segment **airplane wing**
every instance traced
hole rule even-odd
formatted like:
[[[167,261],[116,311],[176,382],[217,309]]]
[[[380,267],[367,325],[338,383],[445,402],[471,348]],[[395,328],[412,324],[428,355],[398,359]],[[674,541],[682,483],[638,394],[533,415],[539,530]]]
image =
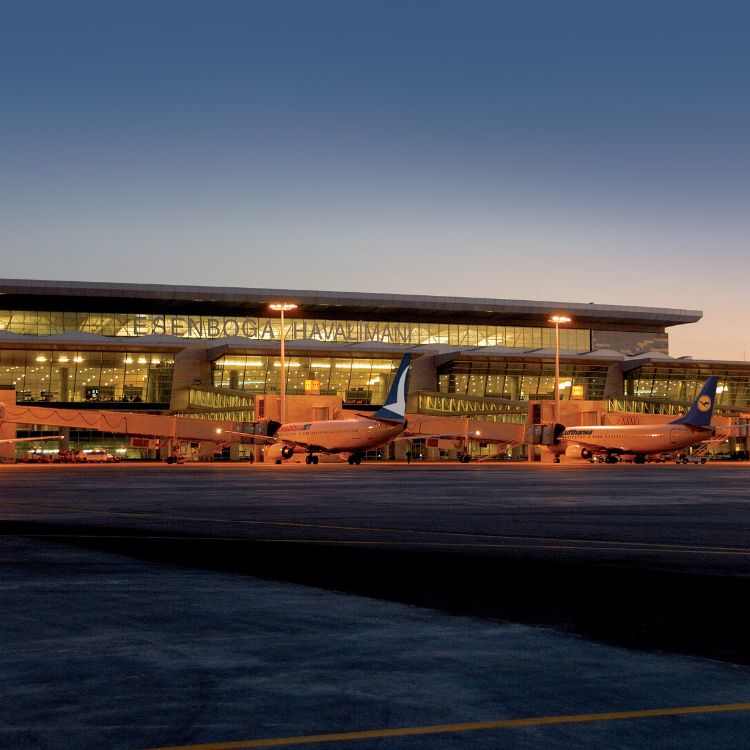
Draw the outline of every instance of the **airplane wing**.
[[[587,449],[595,453],[600,452],[612,452],[616,453],[622,450],[619,448],[607,447],[594,443],[571,438],[560,442],[566,443],[570,446],[579,446]]]
[[[273,444],[279,443],[294,447],[295,446],[306,448],[312,448],[320,452],[328,452],[317,444],[296,440],[287,439],[278,437],[252,433],[248,433],[237,431],[233,431],[229,434],[253,439],[263,442]]]
[[[233,436],[236,435],[241,437],[245,437],[260,441],[273,443],[280,442],[288,442],[281,439],[273,436],[265,435],[261,434],[249,433],[238,431],[231,431],[223,434],[228,434]]]

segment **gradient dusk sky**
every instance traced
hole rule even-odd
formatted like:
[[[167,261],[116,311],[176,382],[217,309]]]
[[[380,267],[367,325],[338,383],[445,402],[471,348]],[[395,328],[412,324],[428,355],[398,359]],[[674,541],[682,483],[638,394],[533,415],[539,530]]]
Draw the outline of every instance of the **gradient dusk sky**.
[[[672,354],[741,360],[750,354],[748,315],[750,208],[750,2],[680,2],[383,0],[215,1],[43,2],[9,0],[0,5],[0,237],[4,278],[116,281],[383,292],[572,301],[703,309],[703,322],[670,330]]]

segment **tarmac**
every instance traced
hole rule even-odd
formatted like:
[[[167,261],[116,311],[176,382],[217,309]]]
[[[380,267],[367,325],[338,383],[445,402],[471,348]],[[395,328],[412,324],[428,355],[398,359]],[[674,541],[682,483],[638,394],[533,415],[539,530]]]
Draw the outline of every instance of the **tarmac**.
[[[365,748],[624,748],[745,747],[750,731],[747,586],[750,466],[364,466],[0,466],[0,557],[3,563],[0,674],[6,698],[0,705],[0,744],[8,748],[222,748],[320,745]]]

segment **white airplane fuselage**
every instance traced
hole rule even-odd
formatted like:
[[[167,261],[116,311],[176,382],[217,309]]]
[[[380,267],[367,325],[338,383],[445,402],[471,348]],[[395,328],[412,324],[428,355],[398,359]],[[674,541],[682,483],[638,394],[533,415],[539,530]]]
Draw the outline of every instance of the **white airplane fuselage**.
[[[619,454],[638,454],[642,455],[668,452],[678,450],[713,437],[716,430],[712,427],[693,427],[682,424],[672,424],[650,425],[602,426],[585,426],[566,428],[558,439],[570,445],[576,444],[586,448],[593,452],[609,452]]]
[[[365,418],[298,423],[288,423],[280,426],[275,434],[276,439],[290,446],[303,446],[327,453],[360,453],[378,448],[388,443],[405,430],[406,423],[388,424]]]

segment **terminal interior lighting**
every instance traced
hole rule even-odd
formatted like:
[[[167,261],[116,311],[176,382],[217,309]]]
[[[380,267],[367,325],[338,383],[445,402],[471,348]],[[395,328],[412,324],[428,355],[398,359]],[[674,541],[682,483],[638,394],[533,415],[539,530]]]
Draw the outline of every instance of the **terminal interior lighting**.
[[[371,370],[393,370],[394,368],[393,363],[374,363],[372,364],[355,362],[350,364],[346,363],[340,363],[335,365],[335,369]]]

